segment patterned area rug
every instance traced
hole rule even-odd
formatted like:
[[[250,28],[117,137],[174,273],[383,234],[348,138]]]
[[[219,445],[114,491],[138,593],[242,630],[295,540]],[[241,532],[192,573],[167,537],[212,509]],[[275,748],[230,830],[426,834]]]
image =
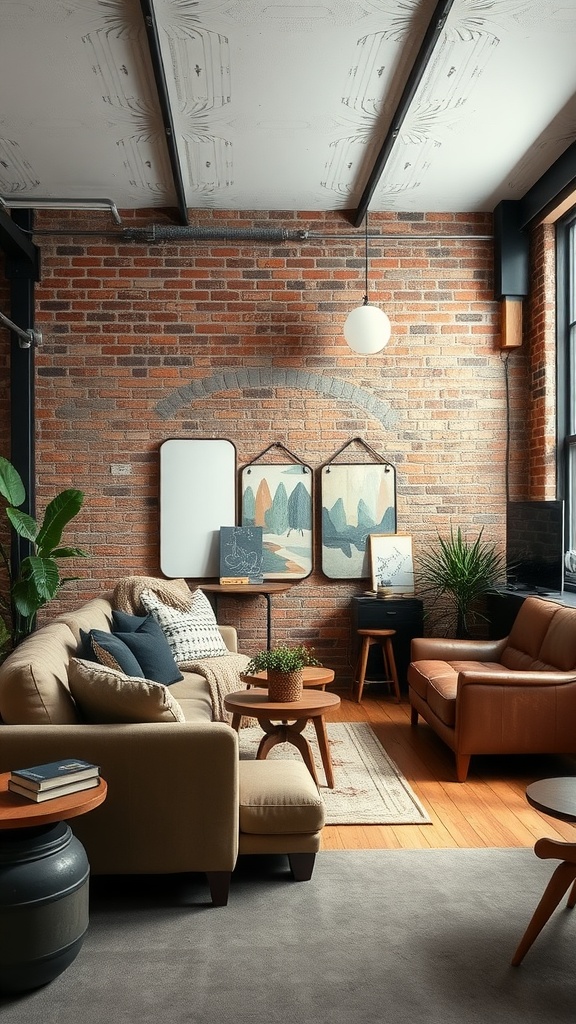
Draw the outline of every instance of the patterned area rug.
[[[430,824],[430,818],[397,766],[387,754],[370,726],[365,723],[328,723],[327,728],[335,779],[335,790],[327,789],[313,726],[309,723],[304,733],[311,743],[317,767],[321,794],[326,804],[327,824]],[[240,759],[254,757],[263,733],[260,727],[240,729]],[[300,758],[299,752],[290,744],[283,743],[274,747],[268,756],[276,758]]]

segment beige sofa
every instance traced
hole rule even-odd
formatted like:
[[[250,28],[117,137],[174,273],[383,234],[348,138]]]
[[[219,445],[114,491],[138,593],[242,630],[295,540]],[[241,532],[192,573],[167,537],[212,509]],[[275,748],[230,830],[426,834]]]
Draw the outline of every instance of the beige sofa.
[[[86,848],[93,874],[206,872],[214,905],[226,903],[231,874],[239,853],[287,853],[294,879],[310,878],[324,820],[324,806],[311,776],[300,761],[239,761],[237,735],[227,723],[212,720],[212,706],[204,676],[186,671],[183,679],[168,688],[182,710],[186,721],[91,723],[84,722],[68,688],[69,661],[81,651],[80,630],[111,630],[112,599],[99,596],[72,613],[59,616],[27,638],[0,666],[0,772],[70,756],[97,762],[108,785],[107,798],[99,808],[69,823]],[[236,630],[222,625],[220,632],[229,651],[236,651]]]

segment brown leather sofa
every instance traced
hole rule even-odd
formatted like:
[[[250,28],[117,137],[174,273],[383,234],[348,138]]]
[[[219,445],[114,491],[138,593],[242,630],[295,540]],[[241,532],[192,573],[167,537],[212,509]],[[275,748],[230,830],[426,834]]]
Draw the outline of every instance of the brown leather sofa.
[[[534,597],[528,597],[523,603],[509,635],[502,640],[455,640],[439,638],[416,638],[412,640],[408,679],[412,726],[416,725],[420,715],[455,753],[457,780],[465,782],[472,754],[576,754],[576,609]]]

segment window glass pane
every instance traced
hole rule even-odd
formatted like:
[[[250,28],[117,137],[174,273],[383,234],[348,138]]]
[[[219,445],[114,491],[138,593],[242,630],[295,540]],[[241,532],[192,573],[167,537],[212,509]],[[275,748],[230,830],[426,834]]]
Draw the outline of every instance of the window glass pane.
[[[571,590],[576,590],[576,218],[572,217],[558,238],[564,254],[564,272],[561,277],[558,295],[559,306],[558,313],[562,327],[558,342],[562,349],[559,365],[563,379],[558,379],[558,393],[563,397],[561,418],[558,423],[559,437],[564,439],[564,458],[565,536],[566,557],[565,562],[565,586]]]
[[[576,434],[576,428],[576,312],[575,308],[576,296],[576,289],[574,285],[576,270],[576,221],[571,225],[568,235],[569,240],[567,301],[568,315],[567,330],[568,334],[567,343],[567,357],[568,378],[570,383],[568,396],[567,421],[568,434]]]
[[[576,496],[576,444],[571,444],[568,449],[567,468],[566,506],[567,518],[567,546],[568,550],[565,562],[565,584],[572,585],[576,584],[576,517],[574,513],[574,503]]]

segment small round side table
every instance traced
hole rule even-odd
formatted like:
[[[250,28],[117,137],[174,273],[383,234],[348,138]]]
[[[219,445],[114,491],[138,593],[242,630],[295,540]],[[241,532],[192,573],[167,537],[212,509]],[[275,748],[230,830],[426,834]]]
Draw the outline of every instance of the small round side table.
[[[232,729],[239,730],[241,720],[244,716],[257,718],[264,732],[256,754],[256,759],[265,759],[269,751],[278,743],[287,742],[297,747],[317,786],[318,779],[311,746],[306,737],[302,733],[308,721],[312,719],[328,787],[334,789],[334,775],[326,729],[323,716],[328,711],[336,709],[340,704],[340,697],[334,694],[309,688],[304,689],[300,700],[291,702],[270,702],[267,690],[255,687],[250,689],[226,695],[224,701],[225,708],[232,713]]]
[[[96,787],[37,803],[8,790],[9,772],[0,775],[0,991],[6,993],[22,992],[50,982],[65,970],[78,955],[88,924],[88,897],[89,865],[84,848],[67,824],[67,819],[86,813],[100,805],[106,797],[107,784],[102,778]]]

